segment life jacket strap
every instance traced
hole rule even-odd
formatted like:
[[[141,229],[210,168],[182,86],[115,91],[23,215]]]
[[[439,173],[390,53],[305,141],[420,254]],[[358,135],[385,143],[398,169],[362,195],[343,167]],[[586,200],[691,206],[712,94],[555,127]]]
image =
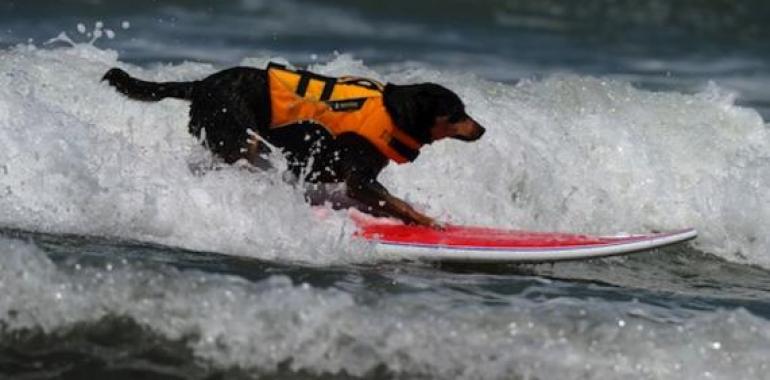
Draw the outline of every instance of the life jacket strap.
[[[296,89],[295,92],[299,97],[304,97],[306,93],[309,82],[309,76],[303,75],[301,75]]]
[[[328,78],[325,82],[324,87],[319,100],[322,101],[327,101],[331,98],[336,82],[336,78]]]
[[[321,101],[326,101],[330,99],[337,81],[337,78],[327,77],[303,70],[299,70],[295,72],[301,75],[295,92],[300,97],[305,97],[309,84],[311,79],[323,82],[324,86],[319,99]]]
[[[415,160],[419,154],[419,150],[410,148],[405,144],[396,138],[391,138],[388,145],[400,155],[410,162]]]
[[[405,132],[395,127],[391,132],[391,137],[388,145],[409,161],[414,161],[419,154],[419,149],[423,146],[420,143]]]

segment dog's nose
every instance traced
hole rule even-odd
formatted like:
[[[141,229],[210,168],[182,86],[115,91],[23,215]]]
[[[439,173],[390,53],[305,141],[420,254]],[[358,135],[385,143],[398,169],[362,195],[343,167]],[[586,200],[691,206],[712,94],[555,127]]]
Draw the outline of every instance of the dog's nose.
[[[475,132],[474,138],[473,136],[472,140],[474,141],[479,139],[483,136],[486,131],[486,129],[479,124],[479,123],[474,120],[473,120]]]
[[[485,128],[477,124],[478,133],[477,134],[476,139],[479,139],[485,134],[486,130]]]

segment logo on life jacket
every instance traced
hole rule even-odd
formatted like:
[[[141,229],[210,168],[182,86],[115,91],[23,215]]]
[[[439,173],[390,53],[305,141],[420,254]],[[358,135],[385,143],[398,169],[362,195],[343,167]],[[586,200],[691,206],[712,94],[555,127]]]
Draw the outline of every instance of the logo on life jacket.
[[[321,125],[335,137],[345,133],[354,133],[364,138],[371,143],[383,154],[398,164],[413,161],[417,156],[421,144],[396,126],[386,109],[383,100],[384,84],[367,78],[349,77],[332,78],[301,70],[297,72],[270,62],[267,69],[271,102],[271,119],[270,128],[279,128],[307,121]]]

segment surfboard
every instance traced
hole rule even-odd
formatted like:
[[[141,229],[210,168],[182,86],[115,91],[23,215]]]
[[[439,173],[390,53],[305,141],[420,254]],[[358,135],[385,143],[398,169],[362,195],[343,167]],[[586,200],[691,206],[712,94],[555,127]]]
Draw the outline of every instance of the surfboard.
[[[385,219],[371,218],[355,218],[358,229],[355,235],[372,243],[377,253],[387,255],[394,255],[400,258],[431,261],[486,262],[549,262],[588,259],[646,251],[686,241],[697,237],[697,231],[692,228],[644,234],[605,236],[595,236],[580,234],[539,232],[456,225],[448,225],[441,230],[420,226],[406,225]]]

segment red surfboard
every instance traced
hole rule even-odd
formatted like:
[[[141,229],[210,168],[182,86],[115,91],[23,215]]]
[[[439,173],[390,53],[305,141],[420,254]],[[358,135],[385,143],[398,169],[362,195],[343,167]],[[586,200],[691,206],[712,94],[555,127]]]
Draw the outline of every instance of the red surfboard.
[[[449,225],[441,230],[420,226],[405,225],[389,219],[380,219],[358,215],[352,216],[358,227],[356,235],[373,243],[377,252],[411,259],[449,261],[484,262],[545,262],[584,259],[624,254],[649,250],[693,239],[697,236],[696,230],[689,228],[680,230],[639,235],[593,236],[580,234],[537,232],[469,226]]]

